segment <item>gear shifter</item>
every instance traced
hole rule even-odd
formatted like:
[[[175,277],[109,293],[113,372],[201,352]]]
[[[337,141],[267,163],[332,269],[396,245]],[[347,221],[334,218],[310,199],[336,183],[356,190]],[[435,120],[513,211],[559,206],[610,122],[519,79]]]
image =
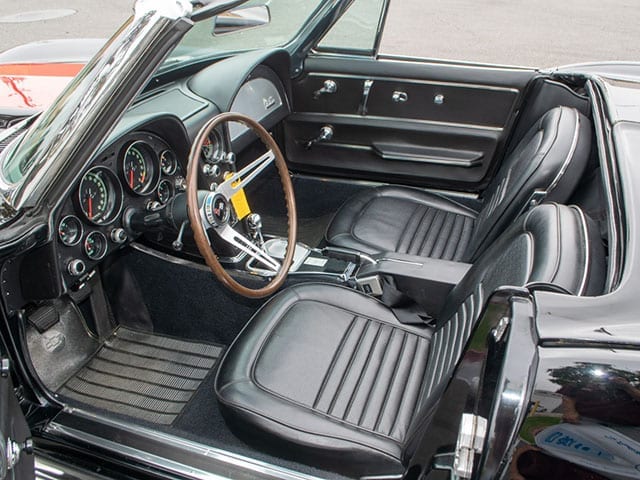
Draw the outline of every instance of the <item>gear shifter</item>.
[[[256,213],[251,213],[247,218],[246,223],[249,233],[251,239],[261,250],[264,245],[264,241],[262,233],[262,223],[261,216]]]

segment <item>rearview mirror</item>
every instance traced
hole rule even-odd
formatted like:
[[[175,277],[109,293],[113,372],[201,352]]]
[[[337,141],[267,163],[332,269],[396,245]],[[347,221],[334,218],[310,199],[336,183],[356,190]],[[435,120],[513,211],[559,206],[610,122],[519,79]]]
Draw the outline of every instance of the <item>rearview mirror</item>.
[[[261,5],[243,8],[241,7],[226,12],[214,17],[213,35],[222,35],[265,25],[270,22],[270,11],[266,5]]]

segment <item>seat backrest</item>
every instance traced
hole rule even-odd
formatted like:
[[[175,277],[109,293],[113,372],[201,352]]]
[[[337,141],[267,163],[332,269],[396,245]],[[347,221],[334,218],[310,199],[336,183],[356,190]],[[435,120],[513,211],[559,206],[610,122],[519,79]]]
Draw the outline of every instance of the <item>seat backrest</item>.
[[[482,255],[456,287],[450,293],[438,318],[439,322],[433,335],[426,370],[421,389],[420,405],[407,438],[407,442],[416,437],[420,422],[427,415],[425,410],[434,404],[428,401],[451,374],[462,353],[474,327],[480,317],[484,302],[493,291],[502,286],[528,287],[542,285],[575,295],[595,295],[602,292],[606,274],[605,253],[596,223],[586,217],[578,207],[570,207],[553,203],[548,203],[534,208],[522,216]]]
[[[519,214],[532,205],[547,201],[566,203],[576,187],[588,163],[591,147],[591,122],[574,108],[560,106],[549,111],[536,122],[504,161],[494,178],[485,191],[483,207],[478,216],[472,240],[467,250],[466,258],[474,262],[480,255],[516,218]]]

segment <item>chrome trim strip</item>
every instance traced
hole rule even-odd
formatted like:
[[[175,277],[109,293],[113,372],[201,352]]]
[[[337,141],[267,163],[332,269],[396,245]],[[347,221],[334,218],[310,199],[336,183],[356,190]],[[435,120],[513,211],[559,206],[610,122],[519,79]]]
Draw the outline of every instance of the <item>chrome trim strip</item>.
[[[485,90],[519,94],[521,92],[517,89],[512,87],[504,87],[481,84],[477,84],[457,82],[434,81],[428,80],[415,79],[404,77],[398,77],[367,75],[345,74],[330,72],[313,72],[308,74],[308,77],[339,78],[348,78],[361,80],[386,81],[395,83],[400,82],[424,85],[433,85],[460,88],[464,88]]]
[[[579,214],[582,225],[582,229],[584,237],[585,243],[585,266],[583,275],[580,287],[578,291],[578,297],[583,295],[587,285],[587,280],[590,268],[590,244],[588,235],[588,231],[586,218],[582,209],[576,206],[575,209]]]
[[[619,250],[625,248],[621,241],[622,236],[619,230],[621,226],[620,211],[618,211],[618,203],[614,190],[615,179],[613,177],[614,173],[612,169],[615,164],[615,151],[611,139],[611,127],[606,120],[600,93],[592,79],[586,82],[586,88],[591,101],[595,131],[605,196],[607,201],[607,212],[609,241],[608,246],[609,252],[608,268],[605,292],[612,292],[618,285],[621,277],[623,252]]]
[[[195,262],[170,255],[156,250],[136,242],[131,242],[130,247],[140,252],[154,257],[161,260],[178,265],[197,269],[203,271],[210,272],[210,270],[207,266]]]
[[[575,128],[569,153],[568,154],[559,171],[547,189],[546,188],[545,197],[556,188],[564,174],[565,174],[572,160],[577,147],[578,140],[580,128],[580,118],[577,110],[573,109],[572,111],[576,119],[576,128]]]
[[[384,261],[392,263],[404,264],[409,265],[421,267],[425,265],[422,263],[415,261],[404,260],[400,259],[387,257],[383,257],[378,261]]]
[[[105,449],[116,452],[121,455],[138,460],[142,460],[149,464],[166,471],[199,480],[225,480],[225,478],[216,474],[192,468],[180,463],[129,447],[120,443],[115,442],[77,430],[60,425],[56,423],[52,423],[47,428],[48,432],[65,437],[69,437],[82,441],[88,445],[96,445]]]
[[[407,63],[424,63],[424,64],[458,68],[470,68],[486,70],[513,71],[539,72],[539,68],[530,66],[510,65],[506,65],[489,63],[479,63],[471,61],[439,59],[428,57],[404,56],[393,54],[380,54],[377,58],[378,61],[383,61]]]
[[[301,116],[315,118],[326,118],[352,120],[365,120],[369,122],[374,121],[391,121],[403,124],[420,124],[436,126],[457,127],[455,128],[480,130],[496,132],[501,132],[505,129],[502,127],[494,127],[479,125],[437,121],[417,119],[410,119],[395,117],[389,117],[368,115],[364,116],[356,114],[321,113],[313,112],[301,112],[292,115],[288,121],[302,121],[297,118]]]
[[[258,475],[264,475],[285,480],[321,480],[316,477],[234,453],[188,440],[172,435],[152,430],[146,427],[126,423],[108,418],[80,409],[66,407],[65,412],[119,429],[128,434],[149,438],[160,442],[180,450],[185,450],[202,456],[217,462],[228,465]],[[69,437],[113,451],[139,461],[144,461],[158,468],[199,480],[209,480],[226,478],[212,472],[197,469],[123,444],[126,435],[118,442],[113,441],[66,426],[54,421],[47,426],[46,432]]]
[[[311,180],[343,184],[357,185],[366,186],[374,188],[376,187],[390,185],[389,183],[366,180],[352,180],[340,178],[326,177],[295,173],[292,176],[293,179],[298,178],[305,180]],[[475,193],[450,191],[449,190],[428,188],[412,187],[407,188],[416,188],[431,193],[457,198],[463,198],[473,200],[477,200],[480,196]]]

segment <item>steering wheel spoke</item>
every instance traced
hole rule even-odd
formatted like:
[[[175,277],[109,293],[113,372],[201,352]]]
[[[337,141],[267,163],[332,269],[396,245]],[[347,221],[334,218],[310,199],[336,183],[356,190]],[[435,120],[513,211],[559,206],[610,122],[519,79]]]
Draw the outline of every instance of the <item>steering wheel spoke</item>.
[[[252,182],[261,172],[275,161],[275,155],[272,149],[267,151],[267,152],[254,161],[249,164],[239,171],[230,176],[230,177],[217,187],[216,192],[224,196],[229,200],[236,193],[244,188]]]
[[[265,251],[261,249],[246,237],[238,232],[229,225],[225,225],[214,230],[226,241],[246,253],[257,261],[263,264],[268,269],[278,273],[282,265]]]

